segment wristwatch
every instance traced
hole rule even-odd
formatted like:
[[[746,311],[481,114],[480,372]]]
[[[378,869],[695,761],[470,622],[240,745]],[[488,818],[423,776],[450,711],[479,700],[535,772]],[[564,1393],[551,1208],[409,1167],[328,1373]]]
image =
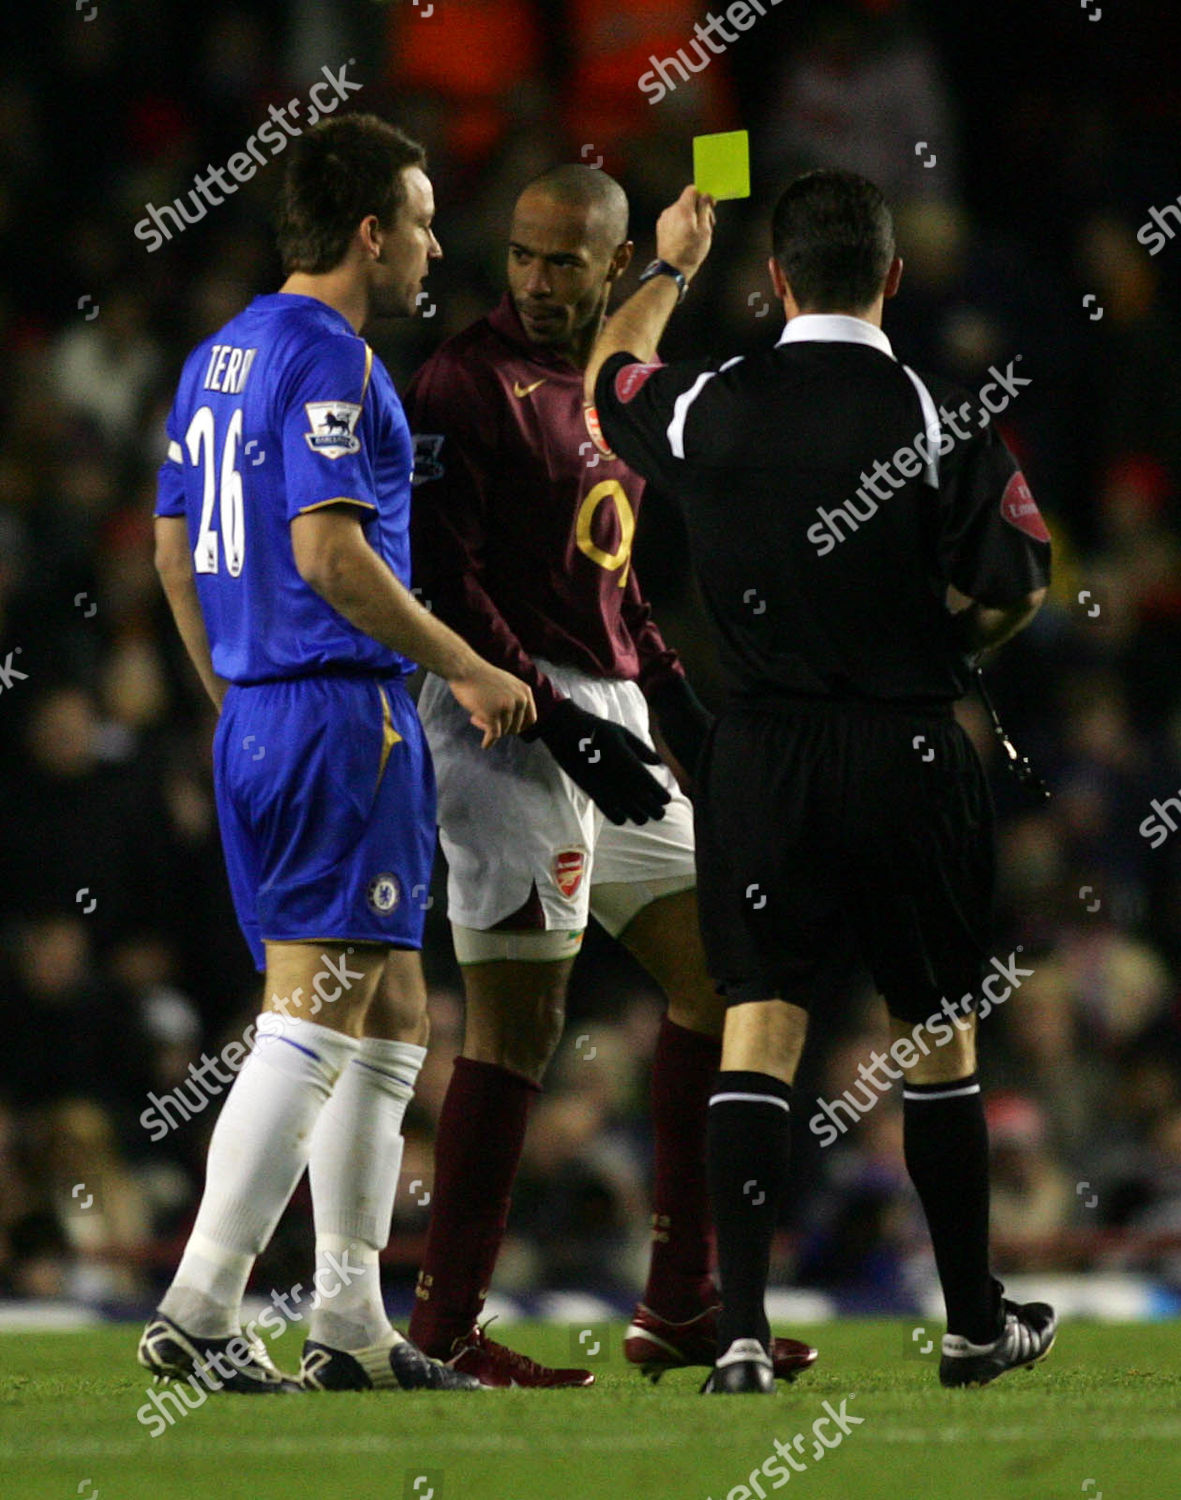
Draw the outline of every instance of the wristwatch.
[[[676,282],[679,291],[678,304],[685,299],[688,288],[688,282],[683,272],[667,261],[660,259],[654,259],[640,274],[639,281],[640,285],[659,275],[668,275]]]

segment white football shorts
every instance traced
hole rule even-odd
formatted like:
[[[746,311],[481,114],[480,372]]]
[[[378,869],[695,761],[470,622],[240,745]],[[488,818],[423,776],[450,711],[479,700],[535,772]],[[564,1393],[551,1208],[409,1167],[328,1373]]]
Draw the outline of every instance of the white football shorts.
[[[662,820],[616,827],[560,768],[544,743],[507,735],[487,750],[481,750],[481,735],[440,678],[427,674],[418,707],[435,764],[441,844],[449,867],[448,916],[458,927],[487,930],[523,908],[535,885],[548,930],[582,931],[592,913],[614,937],[651,898],[696,885],[692,806],[665,765],[650,768],[672,795]],[[647,702],[635,682],[599,678],[538,660],[537,665],[557,688],[581,707],[627,729],[651,746]],[[619,901],[619,886],[629,886],[629,899]],[[605,899],[595,904],[599,886]]]

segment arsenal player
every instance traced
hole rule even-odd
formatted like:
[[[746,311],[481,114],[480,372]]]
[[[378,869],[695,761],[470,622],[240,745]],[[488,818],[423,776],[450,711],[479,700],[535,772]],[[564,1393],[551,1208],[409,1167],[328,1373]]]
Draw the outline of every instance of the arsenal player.
[[[582,374],[614,284],[631,259],[626,198],[619,184],[599,170],[569,164],[536,178],[519,197],[511,226],[507,295],[494,311],[442,346],[414,379],[405,398],[416,440],[414,571],[433,610],[485,657],[531,686],[539,718],[532,741],[501,741],[487,752],[439,678],[428,676],[419,707],[435,761],[442,842],[449,866],[449,915],[467,994],[466,1030],[439,1122],[432,1216],[410,1333],[421,1348],[492,1386],[590,1385],[589,1371],[548,1369],[488,1338],[478,1321],[503,1237],[530,1104],[562,1033],[567,982],[590,914],[632,953],[669,997],[652,1068],[654,1149],[652,1268],[625,1343],[626,1356],[654,1377],[670,1366],[713,1363],[719,1302],[711,1273],[704,1128],[711,1081],[719,1063],[723,1007],[707,976],[698,940],[691,805],[652,745],[649,709],[681,770],[690,776],[711,722],[649,614],[631,559],[643,483],[624,463],[595,453],[583,422]],[[775,1372],[787,1379],[817,1357],[806,1344],[776,1340]]]

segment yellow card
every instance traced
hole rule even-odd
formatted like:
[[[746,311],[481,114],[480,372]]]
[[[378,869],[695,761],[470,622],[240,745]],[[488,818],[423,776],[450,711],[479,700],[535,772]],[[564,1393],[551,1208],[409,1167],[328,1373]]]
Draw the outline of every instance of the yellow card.
[[[693,169],[694,185],[700,193],[710,195],[718,200],[747,198],[750,194],[749,137],[746,130],[696,136],[693,140]]]

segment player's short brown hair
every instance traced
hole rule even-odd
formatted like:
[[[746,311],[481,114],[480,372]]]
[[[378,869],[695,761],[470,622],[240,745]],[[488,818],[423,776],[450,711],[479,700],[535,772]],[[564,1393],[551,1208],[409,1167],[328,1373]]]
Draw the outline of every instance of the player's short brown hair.
[[[772,251],[801,310],[820,312],[858,311],[870,307],[881,291],[896,250],[891,212],[881,191],[871,181],[855,173],[839,170],[816,170],[796,178],[782,193],[774,212],[772,226]]]
[[[426,149],[394,126],[372,114],[353,113],[323,121],[295,140],[287,165],[277,212],[277,241],[284,273],[322,274],[338,267],[361,220],[374,214],[385,229],[391,226],[406,197],[402,173],[409,166],[426,167]]]

